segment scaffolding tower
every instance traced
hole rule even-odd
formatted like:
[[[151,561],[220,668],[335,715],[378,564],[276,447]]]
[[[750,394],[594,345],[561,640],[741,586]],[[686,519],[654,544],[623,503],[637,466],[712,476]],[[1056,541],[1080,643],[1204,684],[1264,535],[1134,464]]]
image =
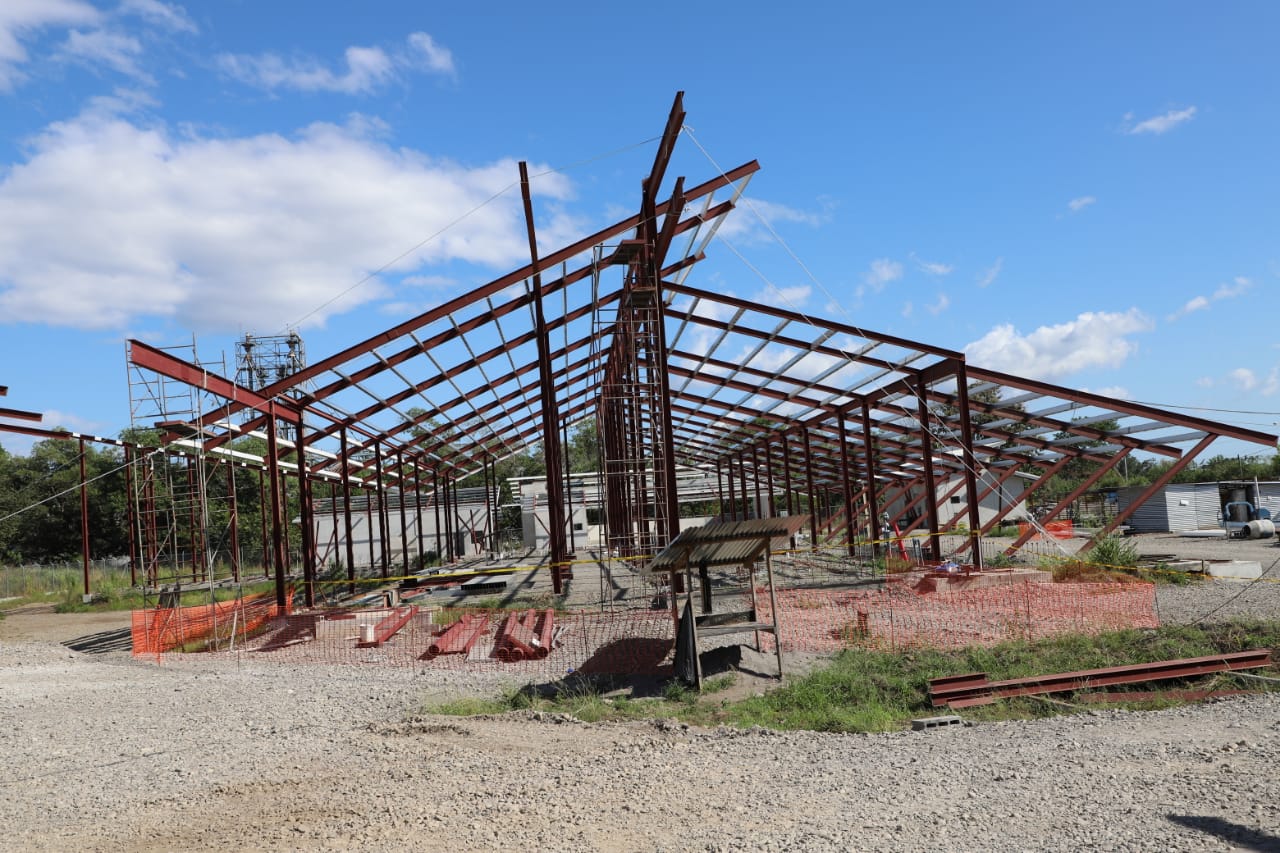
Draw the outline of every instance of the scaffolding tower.
[[[166,431],[174,424],[191,424],[220,403],[196,384],[175,380],[138,365],[126,351],[132,439],[139,443],[131,449],[129,464],[133,539],[143,585],[147,590],[190,583],[215,583],[223,573],[239,578],[239,554],[232,546],[237,519],[234,464],[227,460],[210,459],[205,453],[198,432],[170,442],[146,438],[157,430]],[[200,361],[194,337],[191,343],[165,349],[212,373],[226,372],[225,359]]]

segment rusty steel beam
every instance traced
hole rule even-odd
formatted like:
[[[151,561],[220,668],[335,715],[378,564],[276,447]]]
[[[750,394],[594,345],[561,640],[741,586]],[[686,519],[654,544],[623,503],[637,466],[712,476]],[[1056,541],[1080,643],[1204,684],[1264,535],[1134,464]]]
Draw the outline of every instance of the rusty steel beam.
[[[988,704],[1001,698],[1090,689],[1100,687],[1159,680],[1184,679],[1209,674],[1265,667],[1271,665],[1271,652],[1267,648],[1248,651],[1054,674],[991,682],[982,672],[931,680],[929,691],[933,706],[965,707]]]
[[[812,318],[799,312],[703,290],[686,285],[673,283],[668,288],[685,296],[709,300],[809,326],[816,325]],[[822,327],[877,343],[896,346],[949,359],[963,361],[963,353],[894,336],[871,332],[848,324],[823,318],[820,323]],[[898,368],[893,363],[878,359],[869,359],[865,363]],[[853,354],[840,351],[841,357],[853,359]]]
[[[31,412],[4,407],[0,407],[0,417],[39,423],[44,419],[42,413]]]
[[[1207,436],[1181,459],[1177,461],[1136,498],[1126,509],[1118,513],[1099,533],[1099,538],[1109,534],[1125,521],[1141,506],[1148,500],[1167,485],[1172,479],[1212,443],[1214,436]],[[1090,550],[1098,540],[1096,538],[1085,546],[1084,551]]]
[[[317,377],[356,358],[450,315],[532,277],[534,265],[529,264],[358,343],[263,388],[259,393],[269,398]],[[541,268],[548,269],[567,261],[634,229],[639,223],[642,215],[638,213],[555,252],[541,259]],[[696,200],[754,174],[760,167],[756,161],[751,161],[685,191],[686,202]],[[664,215],[668,209],[664,202],[655,208],[655,215]],[[229,416],[245,407],[238,403],[222,416]]]
[[[549,516],[549,546],[554,593],[561,595],[563,570],[568,561],[566,542],[564,498],[560,469],[561,465],[557,406],[553,388],[553,373],[551,347],[544,312],[540,268],[527,166],[524,161],[519,161],[521,191],[531,262],[530,266],[532,282],[535,332],[537,344],[541,417],[544,435],[543,443]]]
[[[1050,397],[1055,397],[1130,415],[1148,418],[1191,429],[1205,431],[1216,437],[1233,438],[1253,444],[1260,444],[1275,447],[1278,439],[1276,435],[1215,422],[1200,418],[1167,411],[1137,403],[1114,399],[1088,392],[1080,391],[970,365],[968,369],[971,378],[1022,389]]]
[[[1119,454],[1103,463],[1081,483],[1051,509],[1040,521],[1047,522],[1055,519],[1061,511],[1072,504],[1078,497],[1086,492],[1108,472],[1114,468],[1127,454]],[[1033,525],[1025,532],[1019,535],[1011,545],[1004,552],[1010,555],[1033,537],[1038,532]],[[1183,464],[1174,463],[1173,473],[1177,473],[1191,459],[1178,460]],[[1169,478],[1159,478],[1166,482],[1171,478],[1171,474]]]

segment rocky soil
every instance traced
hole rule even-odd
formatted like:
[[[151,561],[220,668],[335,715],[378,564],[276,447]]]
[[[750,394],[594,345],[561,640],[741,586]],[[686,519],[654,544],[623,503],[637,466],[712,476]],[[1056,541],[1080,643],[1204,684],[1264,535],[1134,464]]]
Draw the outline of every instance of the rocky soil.
[[[457,672],[284,666],[169,656],[160,667],[115,651],[86,655],[51,641],[55,629],[25,632],[9,617],[0,631],[0,850],[677,850],[1280,850],[1280,694],[1237,698],[1155,713],[1101,711],[1054,719],[872,735],[688,729],[674,724],[596,724],[530,714],[488,719],[441,718],[420,713],[424,701],[497,688],[492,678]],[[1161,588],[1161,610],[1166,619],[1220,618],[1237,613],[1280,614],[1280,584],[1217,584]]]

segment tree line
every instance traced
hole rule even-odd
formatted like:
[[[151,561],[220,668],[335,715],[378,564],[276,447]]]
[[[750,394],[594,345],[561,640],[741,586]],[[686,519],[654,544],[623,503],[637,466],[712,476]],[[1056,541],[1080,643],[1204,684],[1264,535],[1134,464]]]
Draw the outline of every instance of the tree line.
[[[48,439],[37,442],[27,456],[12,454],[0,446],[0,564],[51,563],[78,560],[81,552],[80,442],[73,439]],[[153,473],[154,505],[160,527],[171,526],[176,532],[178,549],[207,548],[217,554],[230,549],[229,532],[233,501],[239,521],[236,539],[250,562],[257,563],[263,550],[261,515],[264,498],[261,479],[255,470],[209,462],[186,473],[191,461],[161,453],[147,461]],[[91,559],[121,557],[129,554],[129,484],[123,448],[87,442],[83,446]],[[541,443],[495,462],[500,504],[514,500],[507,478],[545,475],[546,467]],[[564,453],[572,473],[594,472],[598,464],[598,443],[594,421],[588,418],[570,429]],[[267,455],[266,439],[244,436],[228,444],[231,449],[258,457]],[[142,446],[158,447],[160,436],[155,431],[131,429],[121,432],[120,439]],[[193,540],[188,521],[197,488],[204,493],[196,523],[205,532],[205,541]],[[300,511],[297,483],[286,484],[286,520],[296,519]],[[301,531],[289,523],[289,548],[296,554],[301,547]],[[484,486],[484,474],[479,471],[456,484],[463,488]],[[313,500],[331,497],[327,486],[313,487]],[[445,456],[453,451],[447,442],[439,451]],[[283,461],[293,461],[293,454],[284,454]]]

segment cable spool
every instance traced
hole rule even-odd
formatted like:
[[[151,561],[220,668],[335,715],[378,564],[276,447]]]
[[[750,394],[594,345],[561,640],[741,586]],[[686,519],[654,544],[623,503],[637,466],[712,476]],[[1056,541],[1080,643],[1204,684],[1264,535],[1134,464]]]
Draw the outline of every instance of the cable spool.
[[[1248,522],[1243,528],[1246,538],[1251,539],[1266,539],[1274,536],[1276,532],[1274,522],[1268,519],[1256,520]]]

